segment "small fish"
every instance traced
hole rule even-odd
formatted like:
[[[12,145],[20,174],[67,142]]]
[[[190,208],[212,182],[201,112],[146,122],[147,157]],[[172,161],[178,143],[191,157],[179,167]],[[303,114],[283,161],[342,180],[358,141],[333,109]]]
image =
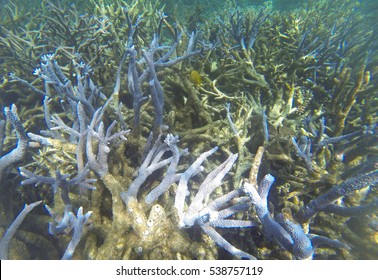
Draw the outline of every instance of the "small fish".
[[[194,85],[198,87],[199,86],[202,84],[202,79],[198,71],[194,70],[192,70],[190,74],[190,80]]]

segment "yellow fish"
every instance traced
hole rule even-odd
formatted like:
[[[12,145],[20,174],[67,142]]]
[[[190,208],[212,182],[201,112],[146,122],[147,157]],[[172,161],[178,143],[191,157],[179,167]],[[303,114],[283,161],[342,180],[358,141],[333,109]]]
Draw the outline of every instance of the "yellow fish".
[[[192,70],[190,74],[190,80],[194,85],[198,87],[199,86],[201,85],[202,81],[202,79],[198,71],[194,70]]]

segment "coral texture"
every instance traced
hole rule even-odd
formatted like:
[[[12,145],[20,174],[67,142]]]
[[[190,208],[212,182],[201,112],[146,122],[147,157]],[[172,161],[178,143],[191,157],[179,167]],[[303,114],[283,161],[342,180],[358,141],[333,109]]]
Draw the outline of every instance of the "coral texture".
[[[4,116],[0,118],[0,234],[0,257],[4,259],[378,259],[378,190],[378,80],[377,27],[366,14],[367,7],[355,0],[309,1],[292,9],[279,9],[281,1],[265,1],[260,5],[246,5],[244,1],[166,1],[167,5],[154,1],[78,1],[77,5],[44,1],[24,10],[24,0],[13,0],[0,4],[0,100]]]

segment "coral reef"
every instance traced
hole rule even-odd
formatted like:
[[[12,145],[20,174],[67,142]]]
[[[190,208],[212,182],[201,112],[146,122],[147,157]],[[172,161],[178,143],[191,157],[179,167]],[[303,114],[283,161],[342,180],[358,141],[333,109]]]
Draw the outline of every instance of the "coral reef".
[[[138,0],[128,1],[79,1],[77,5],[44,1],[26,10],[22,9],[23,0],[12,0],[0,5],[0,100],[4,115],[0,123],[0,235],[0,257],[4,259],[378,259],[378,200],[377,196],[378,174],[378,84],[377,25],[363,15],[360,1],[309,1],[293,9],[278,9],[283,1],[261,1],[253,6],[240,1],[181,1],[163,3]]]

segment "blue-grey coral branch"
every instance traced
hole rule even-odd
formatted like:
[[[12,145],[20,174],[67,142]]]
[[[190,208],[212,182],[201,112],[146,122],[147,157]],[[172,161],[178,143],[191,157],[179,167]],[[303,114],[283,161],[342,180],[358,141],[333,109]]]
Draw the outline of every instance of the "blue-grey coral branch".
[[[334,202],[339,198],[349,194],[354,191],[359,190],[365,187],[377,185],[378,181],[378,170],[376,170],[365,174],[360,174],[345,181],[338,185],[334,186],[328,191],[322,195],[312,200],[297,213],[296,218],[302,222],[306,222],[317,213],[321,211]]]
[[[180,219],[179,223],[180,227],[190,227],[199,225],[208,236],[210,236],[215,243],[229,252],[233,255],[238,258],[255,259],[255,257],[243,251],[238,249],[232,245],[217,232],[213,227],[230,228],[242,228],[255,226],[252,221],[246,221],[227,218],[237,213],[244,211],[248,209],[248,205],[246,201],[241,199],[238,204],[232,206],[228,206],[231,201],[241,195],[241,190],[235,190],[230,192],[207,203],[204,203],[205,197],[210,196],[215,189],[221,185],[222,180],[231,169],[237,158],[237,154],[232,154],[221,164],[207,175],[194,197],[188,206],[187,210],[184,209],[186,196],[189,188],[188,186],[190,178],[201,170],[201,165],[205,159],[214,153],[218,149],[216,147],[200,155],[196,161],[182,174],[176,193],[175,204]]]
[[[67,247],[67,248],[62,258],[63,260],[67,260],[72,258],[74,252],[83,234],[84,226],[90,222],[88,221],[92,214],[92,211],[88,211],[84,216],[83,212],[83,208],[81,207],[77,210],[77,214],[75,218],[73,229],[74,232],[71,240]]]
[[[133,201],[137,201],[137,196],[142,185],[151,174],[156,171],[168,165],[173,161],[173,157],[162,159],[164,154],[172,149],[176,154],[174,156],[174,162],[168,175],[163,180],[165,184],[160,184],[160,186],[156,192],[152,189],[151,194],[147,195],[147,203],[151,203],[157,199],[162,193],[160,190],[162,187],[165,190],[174,182],[179,179],[175,176],[175,169],[180,156],[181,155],[177,154],[178,150],[177,145],[176,147],[177,138],[172,135],[168,135],[168,140],[164,142],[161,141],[161,136],[160,134],[153,146],[147,155],[145,159],[139,169],[135,179],[133,181],[126,192],[122,193],[121,196],[126,205],[128,205]]]
[[[7,120],[11,123],[15,130],[17,135],[17,139],[18,139],[16,148],[12,149],[11,151],[4,155],[0,156],[0,182],[2,182],[4,174],[7,168],[13,164],[23,159],[25,155],[28,148],[29,142],[28,136],[27,136],[24,128],[19,119],[17,112],[17,108],[14,104],[10,108],[5,106],[4,110]],[[3,139],[0,140],[3,141]]]
[[[86,178],[90,170],[87,168],[78,173],[76,177],[69,179],[70,175],[66,174],[61,174],[59,170],[55,172],[55,177],[50,177],[37,175],[20,166],[20,175],[28,179],[26,179],[21,182],[21,185],[27,185],[32,184],[37,186],[43,184],[50,185],[52,189],[54,194],[58,191],[58,187],[61,191],[61,197],[65,205],[71,205],[69,194],[73,186],[78,186],[82,191],[89,190],[95,190],[96,188],[92,185],[97,179],[88,179]]]
[[[134,120],[134,126],[135,134],[138,135],[140,128],[140,111],[142,104],[146,101],[147,97],[142,91],[142,84],[148,80],[150,88],[150,93],[155,112],[154,129],[154,133],[160,133],[160,129],[163,124],[164,102],[164,92],[157,76],[158,69],[170,67],[191,57],[200,53],[200,50],[193,50],[195,33],[192,33],[191,35],[186,53],[180,56],[174,58],[170,58],[175,52],[180,40],[180,34],[177,34],[177,37],[167,52],[160,54],[163,49],[159,44],[160,37],[159,33],[155,33],[152,41],[148,49],[143,49],[142,52],[143,59],[137,62],[137,52],[134,45],[130,45],[126,52],[129,56],[128,81],[128,88],[133,96]],[[145,69],[139,74],[137,69],[137,65],[142,65]],[[156,59],[155,56],[159,52],[160,56]]]
[[[268,197],[269,191],[274,181],[274,177],[270,174],[266,174],[258,186],[254,184],[247,182],[244,183],[244,191],[249,195],[251,199],[251,203],[254,205],[256,213],[262,224],[265,235],[268,240],[276,240],[280,244],[287,250],[291,248],[294,242],[291,236],[286,232],[282,226],[271,217],[268,206]]]
[[[23,209],[19,214],[11,225],[6,231],[1,241],[0,242],[0,260],[4,260],[8,259],[8,253],[10,242],[14,235],[16,231],[25,218],[27,214],[31,211],[37,206],[42,203],[42,201],[38,201],[28,205],[26,203]]]

